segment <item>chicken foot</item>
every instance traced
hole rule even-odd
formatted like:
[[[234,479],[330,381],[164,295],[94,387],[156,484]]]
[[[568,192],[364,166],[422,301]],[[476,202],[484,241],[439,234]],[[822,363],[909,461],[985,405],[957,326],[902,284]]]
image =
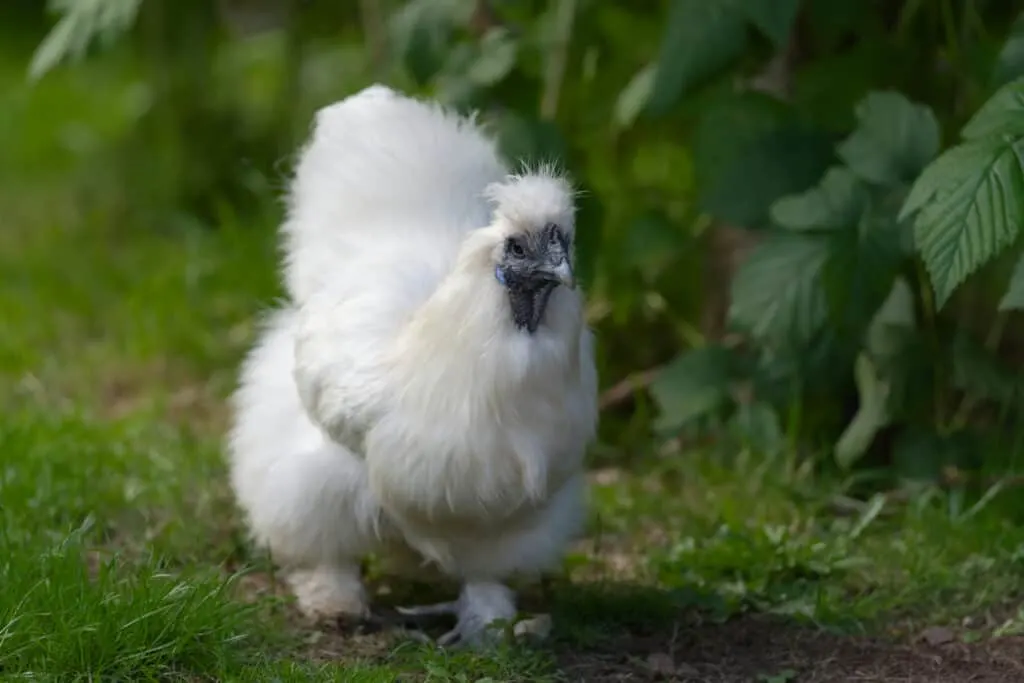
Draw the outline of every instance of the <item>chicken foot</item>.
[[[491,644],[500,638],[501,631],[496,622],[510,623],[516,615],[514,593],[504,585],[494,582],[466,582],[458,600],[420,606],[395,608],[403,615],[417,619],[428,619],[443,616],[453,616],[457,619],[455,627],[437,639],[437,644],[442,647],[457,646],[480,647]]]
[[[435,622],[437,615],[430,613],[419,614],[411,613],[404,613],[401,608],[373,607],[366,613],[358,615],[344,614],[336,616],[336,625],[343,632],[353,634],[369,634],[387,631],[400,631],[417,640],[428,641],[429,637],[424,633],[424,629]]]

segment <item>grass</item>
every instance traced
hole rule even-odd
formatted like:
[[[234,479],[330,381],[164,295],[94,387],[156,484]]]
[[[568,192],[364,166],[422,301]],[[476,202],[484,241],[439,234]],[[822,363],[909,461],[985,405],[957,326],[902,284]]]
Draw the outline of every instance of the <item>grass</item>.
[[[309,628],[299,621],[264,559],[247,546],[225,483],[221,441],[226,422],[225,401],[260,312],[277,297],[272,217],[252,225],[228,219],[222,230],[158,234],[97,209],[84,209],[63,177],[30,173],[0,195],[0,546],[0,673],[6,678],[57,680],[391,681],[401,677],[430,681],[644,680],[660,675],[697,680],[836,681],[864,661],[921,674],[931,659],[906,648],[927,627],[941,626],[954,643],[973,643],[1024,631],[1024,616],[1017,608],[1024,582],[1024,531],[1000,506],[1012,491],[973,509],[955,493],[934,492],[907,502],[885,496],[853,502],[839,482],[828,482],[785,459],[741,453],[729,461],[704,453],[634,456],[594,472],[591,526],[546,595],[528,590],[523,608],[552,613],[556,630],[548,642],[482,654],[442,651],[385,636],[352,636]],[[46,153],[39,139],[53,122],[34,123],[33,99],[17,86],[4,95],[21,103],[14,125]],[[375,586],[385,602],[422,589],[376,578]],[[974,649],[964,656],[1014,680],[995,654],[985,660]],[[928,680],[965,680],[945,662]]]
[[[260,310],[275,299],[272,230],[198,232],[182,237],[64,223],[59,216],[20,221],[2,235],[0,309],[4,311],[0,436],[2,523],[0,530],[0,670],[13,675],[128,677],[135,679],[317,680],[391,680],[402,672],[415,672],[426,680],[550,680],[572,675],[566,652],[628,652],[647,638],[666,648],[672,630],[772,614],[789,624],[909,639],[930,625],[953,626],[958,640],[972,640],[1024,627],[1012,605],[1022,586],[1024,530],[992,509],[958,513],[946,494],[913,505],[880,498],[841,506],[840,490],[784,462],[744,455],[730,462],[697,453],[634,459],[624,468],[595,471],[591,531],[567,561],[568,581],[556,582],[549,602],[527,594],[527,607],[554,613],[554,641],[539,648],[513,648],[490,655],[436,652],[423,646],[321,634],[301,626],[279,593],[247,590],[245,580],[267,576],[267,564],[246,546],[225,483],[221,453],[226,396]]]

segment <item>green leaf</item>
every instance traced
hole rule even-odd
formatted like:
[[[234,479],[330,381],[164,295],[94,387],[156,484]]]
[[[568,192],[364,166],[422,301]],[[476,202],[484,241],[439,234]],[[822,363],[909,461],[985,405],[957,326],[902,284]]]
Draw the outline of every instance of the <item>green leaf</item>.
[[[897,278],[885,300],[876,313],[867,331],[865,341],[865,350],[876,360],[894,358],[903,348],[908,332],[913,332],[917,325],[913,290],[904,278]]]
[[[755,247],[741,266],[733,282],[729,316],[731,321],[767,345],[781,346],[806,343],[821,329],[826,319],[826,302],[821,277],[830,252],[828,240],[819,236],[783,233],[772,235]]]
[[[936,364],[947,362],[944,358],[940,360],[927,336],[919,333],[914,290],[905,278],[899,277],[894,282],[888,295],[876,312],[863,338],[863,349],[870,357],[880,373],[884,373],[890,386],[889,411],[894,420],[903,420],[909,415],[931,415],[934,409],[933,400]]]
[[[515,65],[518,51],[518,43],[509,30],[503,27],[497,27],[489,30],[480,42],[478,54],[467,72],[466,76],[470,81],[479,86],[491,86],[501,81],[511,72]]]
[[[734,0],[738,7],[752,24],[778,47],[782,47],[787,43],[800,6],[800,0]]]
[[[836,443],[834,454],[837,464],[844,469],[848,469],[866,453],[878,431],[889,424],[891,417],[887,408],[891,386],[880,373],[869,356],[861,353],[856,359],[854,372],[859,398],[858,410]]]
[[[98,40],[108,44],[134,26],[141,0],[57,0],[50,3],[51,7],[61,14],[61,18],[36,49],[28,69],[30,79],[37,80],[66,59],[81,59],[92,42]]]
[[[979,109],[962,130],[961,135],[966,140],[975,140],[992,136],[1013,136],[1018,137],[1024,135],[1024,77],[1003,86]]]
[[[816,181],[834,160],[831,138],[825,133],[790,124],[770,130],[755,139],[724,164],[717,174],[701,185],[698,200],[700,207],[720,220],[750,228],[764,227],[768,222],[770,207],[779,198],[805,189]]]
[[[786,444],[786,438],[778,416],[772,405],[766,402],[758,401],[751,403],[743,403],[738,406],[726,426],[728,433],[745,447],[761,455],[768,455],[780,452]]]
[[[859,126],[838,148],[838,154],[854,173],[868,182],[885,185],[892,185],[913,180],[940,149],[940,131],[938,122],[930,108],[913,103],[900,93],[887,91],[871,93],[858,104],[856,110]]]
[[[647,65],[637,72],[626,86],[620,93],[616,101],[614,113],[614,121],[620,128],[626,128],[632,125],[647,104],[653,90],[656,72],[656,65],[652,63]]]
[[[668,17],[668,24],[661,44],[651,99],[648,103],[648,111],[654,114],[664,114],[685,94],[700,83],[728,66],[742,54],[746,43],[746,29],[743,16],[728,3],[717,0],[672,0]]]
[[[915,223],[915,242],[930,276],[935,293],[937,306],[941,308],[961,282],[1015,241],[1020,233],[1024,217],[1024,138],[988,138],[951,148],[929,166],[913,185],[900,213],[901,218],[914,211],[919,211]]]
[[[466,22],[473,10],[472,0],[410,0],[394,15],[391,22],[392,39],[406,69],[418,85],[425,85],[444,67],[449,55],[450,41],[456,27]]]
[[[830,257],[823,277],[829,304],[829,316],[834,330],[853,352],[852,344],[858,344],[892,287],[899,270],[909,254],[904,246],[905,236],[910,230],[910,225],[896,223],[895,210],[884,202],[884,197],[872,196],[853,223],[830,233],[831,247]]]
[[[1010,310],[1024,310],[1024,255],[1022,255],[1015,265],[1009,284],[1008,288],[999,303],[999,310],[1005,311]]]
[[[1024,12],[1016,18],[1012,26],[1010,32],[998,56],[994,72],[995,85],[1000,86],[1019,77],[1024,76]]]
[[[770,212],[773,221],[780,226],[793,230],[832,230],[856,224],[866,207],[868,199],[867,189],[853,173],[842,167],[833,167],[827,171],[820,184],[801,194],[783,197],[772,205]]]
[[[479,51],[476,45],[466,42],[457,42],[450,46],[446,43],[445,52],[437,56],[444,61],[438,70],[430,74],[428,80],[432,82],[434,95],[439,102],[456,110],[467,112],[480,107],[480,94],[485,85],[476,83],[469,75],[479,58]]]
[[[753,91],[734,92],[730,91],[713,98],[700,109],[692,141],[693,165],[701,171],[697,176],[700,192],[704,192],[741,153],[769,133],[793,122],[795,114],[791,106],[769,95]]]
[[[905,82],[901,68],[897,74],[892,74],[894,63],[908,62],[909,48],[902,50],[877,32],[868,31],[866,35],[858,33],[853,26],[841,28],[841,36],[863,36],[847,47],[848,37],[843,38],[843,44],[811,60],[801,60],[793,75],[793,105],[820,125],[836,130],[852,130],[856,123],[855,108],[865,94],[875,89],[882,78],[893,78],[898,82]],[[836,11],[835,5],[851,0],[806,0],[808,4],[808,19],[814,6],[828,3],[819,11],[823,14]],[[862,0],[852,0],[857,6],[857,14],[873,14],[860,11]],[[811,29],[816,45],[822,36]]]
[[[723,407],[730,399],[730,382],[732,378],[732,353],[727,349],[716,346],[707,346],[687,352],[678,357],[662,370],[650,387],[651,393],[659,408],[660,415],[654,424],[658,431],[670,431],[678,429],[698,418],[709,414]]]

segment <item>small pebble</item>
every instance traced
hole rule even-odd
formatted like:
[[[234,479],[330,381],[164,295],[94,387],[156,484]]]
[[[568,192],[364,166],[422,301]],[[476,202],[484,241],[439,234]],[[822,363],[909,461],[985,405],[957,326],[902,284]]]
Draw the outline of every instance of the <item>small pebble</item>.
[[[673,659],[668,653],[653,653],[648,656],[647,663],[648,668],[655,674],[668,677],[675,675],[677,672],[677,668]]]
[[[955,635],[951,629],[939,626],[935,626],[924,630],[921,635],[922,639],[931,646],[939,646],[951,642],[955,639]]]

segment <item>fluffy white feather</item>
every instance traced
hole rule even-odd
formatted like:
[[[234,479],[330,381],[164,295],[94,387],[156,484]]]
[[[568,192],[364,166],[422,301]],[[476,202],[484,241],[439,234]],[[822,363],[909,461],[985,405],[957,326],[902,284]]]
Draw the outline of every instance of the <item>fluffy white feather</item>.
[[[243,368],[230,443],[231,482],[254,535],[287,570],[301,608],[309,615],[366,614],[369,606],[359,579],[359,559],[370,552],[416,553],[466,584],[458,602],[459,636],[476,643],[488,621],[514,615],[512,595],[501,583],[515,573],[534,574],[554,566],[584,518],[582,458],[596,427],[596,372],[580,292],[560,285],[551,295],[540,325],[532,334],[513,325],[508,293],[495,274],[507,237],[554,223],[573,234],[573,193],[566,181],[550,171],[512,176],[474,122],[376,85],[320,111],[292,183],[288,216],[283,227],[285,278],[291,304],[273,315]]]

